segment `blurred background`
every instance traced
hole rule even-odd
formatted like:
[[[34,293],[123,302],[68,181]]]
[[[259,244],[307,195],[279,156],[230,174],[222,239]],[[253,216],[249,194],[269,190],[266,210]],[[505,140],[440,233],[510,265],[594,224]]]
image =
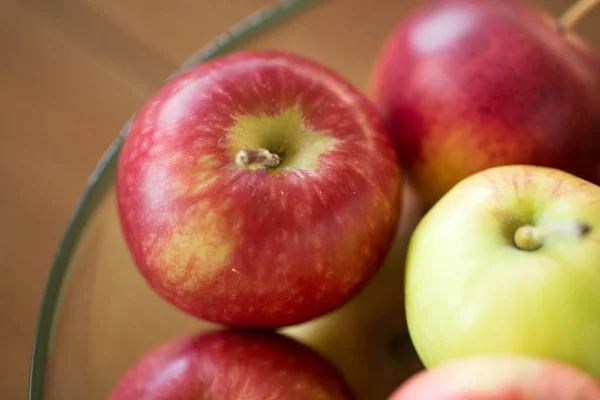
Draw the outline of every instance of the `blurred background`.
[[[270,2],[266,0],[64,0],[3,0],[0,4],[0,250],[2,256],[0,286],[0,398],[10,400],[26,399],[30,353],[40,301],[55,252],[73,210],[96,163],[130,116],[178,65],[213,38],[244,17]],[[419,1],[397,0],[391,5],[381,7],[378,1],[356,0],[331,0],[323,4],[311,19],[296,18],[292,24],[319,23],[318,34],[287,35],[283,38],[273,37],[264,44],[274,48],[292,47],[301,53],[310,48],[310,53],[326,65],[341,56],[356,60],[343,71],[359,88],[366,89],[366,77],[362,71],[368,70],[379,45],[379,41],[402,15]],[[596,49],[600,48],[600,29],[587,18],[575,29]],[[338,35],[348,29],[361,29],[362,35],[352,35],[352,42],[319,41],[320,34]],[[570,4],[569,0],[540,1],[556,16]]]

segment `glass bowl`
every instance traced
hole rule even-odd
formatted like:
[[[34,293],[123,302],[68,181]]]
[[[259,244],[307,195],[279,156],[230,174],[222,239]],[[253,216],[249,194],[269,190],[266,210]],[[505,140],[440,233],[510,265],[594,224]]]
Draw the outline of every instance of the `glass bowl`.
[[[116,207],[114,180],[118,154],[129,127],[128,122],[98,164],[73,215],[55,259],[41,307],[31,364],[29,400],[96,400],[105,399],[122,374],[141,356],[163,341],[188,332],[217,327],[187,315],[160,299],[147,285],[133,264],[120,230]],[[422,369],[406,331],[402,298],[404,254],[409,236],[424,212],[410,188],[406,185],[401,219],[394,244],[382,269],[364,290],[343,308],[310,322],[280,330],[319,351],[341,370],[360,399],[383,400],[408,376]],[[203,48],[180,67],[173,75],[208,59],[242,48],[279,48],[310,57],[338,71],[365,92],[372,63],[383,41],[400,17],[417,4],[418,0],[389,2],[298,0],[287,0],[265,7],[236,25]],[[567,1],[546,4],[554,12],[566,8]],[[343,22],[332,23],[332,19],[338,19]]]

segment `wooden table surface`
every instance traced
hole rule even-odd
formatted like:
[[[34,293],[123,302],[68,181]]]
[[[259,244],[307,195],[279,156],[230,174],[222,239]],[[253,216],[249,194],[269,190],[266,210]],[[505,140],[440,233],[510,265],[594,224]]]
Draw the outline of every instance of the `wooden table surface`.
[[[39,305],[53,257],[69,218],[96,163],[128,118],[177,66],[200,47],[230,26],[259,7],[268,4],[269,0],[175,0],[169,3],[158,0],[5,0],[0,5],[0,185],[0,246],[2,277],[0,283],[0,398],[10,400],[26,399],[30,354]],[[367,0],[336,0],[348,3],[347,15],[339,15],[340,7],[322,10],[321,24],[331,24],[330,33],[343,36],[347,18],[368,15],[369,26],[364,27],[380,36],[391,27],[398,14],[377,11]],[[296,48],[315,46],[319,38],[298,36],[273,39],[269,44],[285,48],[293,41]],[[364,89],[363,71],[367,69],[373,53],[365,56],[347,69],[351,79]],[[577,30],[597,48],[600,44],[600,32],[592,21],[584,20]],[[339,52],[352,53],[357,43],[342,43],[335,49],[323,48],[316,51],[325,59],[333,60]],[[569,0],[544,1],[554,14],[567,7]],[[408,7],[408,1],[394,7],[398,13]],[[362,38],[365,49],[372,39],[367,35]]]

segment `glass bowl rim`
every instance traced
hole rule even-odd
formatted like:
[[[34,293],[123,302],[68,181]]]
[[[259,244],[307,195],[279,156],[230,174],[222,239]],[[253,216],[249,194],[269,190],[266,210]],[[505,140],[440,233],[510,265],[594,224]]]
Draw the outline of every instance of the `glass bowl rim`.
[[[58,246],[46,283],[39,309],[30,360],[28,396],[28,400],[43,400],[45,379],[56,314],[59,308],[62,292],[70,270],[70,262],[97,206],[113,181],[121,148],[135,116],[135,112],[127,121],[116,138],[110,145],[98,162],[88,180],[86,187],[77,204],[68,222],[67,227]],[[165,80],[166,81],[207,60],[232,52],[270,28],[274,28],[288,19],[326,0],[277,0],[252,13],[215,38],[190,57]]]

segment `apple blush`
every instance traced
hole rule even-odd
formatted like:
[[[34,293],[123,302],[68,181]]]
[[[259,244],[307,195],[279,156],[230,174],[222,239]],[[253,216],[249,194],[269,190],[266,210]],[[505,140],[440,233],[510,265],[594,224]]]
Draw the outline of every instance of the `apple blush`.
[[[388,400],[600,400],[600,384],[584,372],[571,366],[550,360],[518,356],[499,356],[486,355],[465,358],[451,362],[429,370],[425,370],[408,379],[390,396]]]
[[[355,400],[354,396],[339,371],[319,354],[305,345],[283,335],[268,331],[226,329],[197,333],[192,333],[165,341],[144,355],[122,375],[107,400],[164,400],[168,399],[187,400],[265,400],[269,399],[306,400]]]
[[[378,271],[391,245],[400,216],[402,192],[401,170],[393,146],[377,107],[341,76],[321,65],[297,55],[276,51],[241,51],[203,63],[167,81],[136,114],[122,148],[117,175],[117,199],[122,231],[138,269],[152,288],[167,301],[191,315],[228,326],[274,328],[301,323],[337,309],[357,294]]]
[[[544,10],[523,0],[440,0],[425,2],[398,23],[383,45],[373,67],[370,86],[375,101],[380,106],[389,129],[395,140],[399,158],[409,180],[425,203],[431,206],[459,181],[481,170],[502,165],[526,164],[552,167],[569,172],[596,184],[600,183],[600,58],[571,28],[599,1],[580,0],[557,20]]]

